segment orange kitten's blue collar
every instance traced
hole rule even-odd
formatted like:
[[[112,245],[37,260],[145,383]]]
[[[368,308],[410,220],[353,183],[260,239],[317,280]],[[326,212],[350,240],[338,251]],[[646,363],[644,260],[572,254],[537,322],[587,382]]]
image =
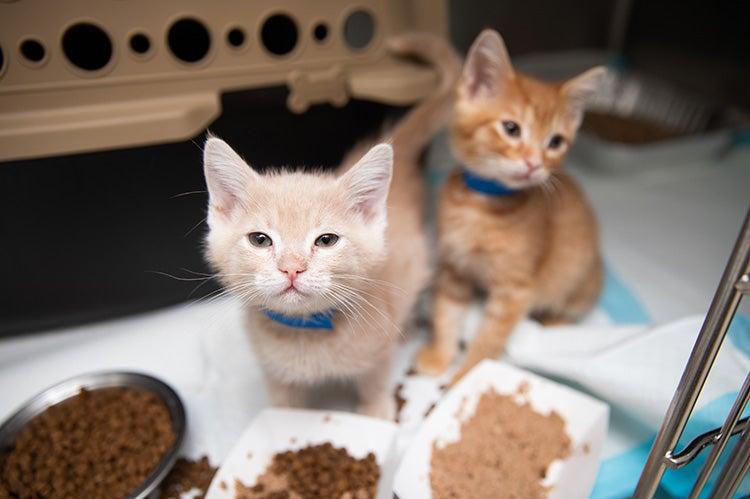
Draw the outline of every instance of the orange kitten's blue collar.
[[[266,309],[262,309],[263,313],[270,319],[278,323],[285,325],[289,327],[305,329],[318,329],[333,330],[333,324],[332,317],[336,312],[335,308],[324,312],[320,312],[305,316],[292,316],[286,315]]]
[[[465,169],[464,169],[462,173],[464,183],[467,188],[476,192],[487,195],[501,197],[515,194],[518,190],[510,188],[498,181],[479,176]]]

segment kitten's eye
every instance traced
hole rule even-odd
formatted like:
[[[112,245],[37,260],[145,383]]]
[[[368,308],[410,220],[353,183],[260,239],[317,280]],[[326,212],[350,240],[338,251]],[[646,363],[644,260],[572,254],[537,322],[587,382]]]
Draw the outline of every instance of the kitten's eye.
[[[513,121],[503,121],[502,124],[503,129],[508,136],[516,138],[521,135],[521,130],[520,125]]]
[[[261,232],[253,232],[248,234],[248,238],[252,245],[261,248],[268,247],[272,245],[272,241],[270,237],[266,234]]]
[[[320,236],[315,240],[315,245],[321,247],[330,247],[334,245],[339,240],[339,236],[331,233],[327,233]]]
[[[548,148],[554,150],[559,148],[564,144],[565,140],[563,136],[559,134],[554,134],[550,139],[548,144]]]

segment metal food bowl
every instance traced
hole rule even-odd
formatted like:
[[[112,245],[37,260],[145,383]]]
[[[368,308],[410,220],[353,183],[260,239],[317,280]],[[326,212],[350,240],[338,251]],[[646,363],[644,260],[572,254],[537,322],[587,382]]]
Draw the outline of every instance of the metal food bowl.
[[[156,468],[141,485],[132,492],[128,499],[145,499],[155,490],[168,473],[175,463],[186,432],[186,419],[184,407],[178,395],[170,386],[154,377],[138,373],[126,372],[102,372],[76,376],[44,390],[26,403],[0,426],[0,451],[12,446],[23,428],[34,418],[50,407],[56,405],[77,395],[83,390],[92,391],[108,388],[129,388],[152,393],[161,399],[169,410],[176,441],[166,452]]]

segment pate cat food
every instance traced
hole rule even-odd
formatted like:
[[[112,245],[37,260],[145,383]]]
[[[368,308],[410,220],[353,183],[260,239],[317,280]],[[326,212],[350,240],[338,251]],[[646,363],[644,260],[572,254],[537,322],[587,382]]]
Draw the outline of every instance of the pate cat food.
[[[305,447],[296,451],[288,451],[276,454],[268,468],[258,479],[255,485],[250,487],[244,485],[237,479],[236,484],[236,499],[371,499],[375,497],[377,485],[380,475],[380,470],[374,455],[370,452],[364,459],[357,459],[349,455],[345,449],[335,447],[329,443]]]
[[[82,497],[89,499],[125,498],[138,487],[157,466],[165,452],[176,442],[169,411],[163,402],[153,394],[128,388],[108,388],[91,391],[83,390],[77,395],[49,408],[29,422],[23,429],[11,448],[3,450],[0,460],[0,497],[19,498],[43,498],[48,499]]]
[[[433,443],[430,476],[430,483],[434,499],[472,499],[541,498],[546,496],[546,488],[541,484],[553,460],[566,458],[570,453],[571,441],[565,430],[565,422],[555,410],[546,416],[535,412],[528,402],[520,404],[511,396],[489,391],[480,398],[473,416],[462,424],[460,440],[441,447]]]

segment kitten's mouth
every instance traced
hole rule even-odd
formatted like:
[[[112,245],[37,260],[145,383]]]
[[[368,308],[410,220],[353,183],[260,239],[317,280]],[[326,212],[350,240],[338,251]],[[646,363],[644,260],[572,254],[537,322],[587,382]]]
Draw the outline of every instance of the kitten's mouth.
[[[298,294],[303,296],[306,295],[292,284],[290,284],[285,290],[280,293],[280,296],[291,294]]]

